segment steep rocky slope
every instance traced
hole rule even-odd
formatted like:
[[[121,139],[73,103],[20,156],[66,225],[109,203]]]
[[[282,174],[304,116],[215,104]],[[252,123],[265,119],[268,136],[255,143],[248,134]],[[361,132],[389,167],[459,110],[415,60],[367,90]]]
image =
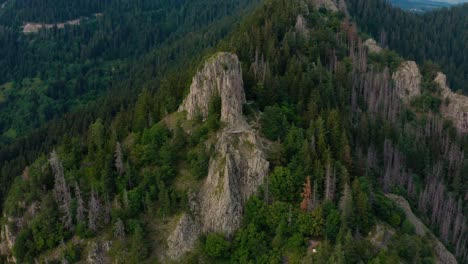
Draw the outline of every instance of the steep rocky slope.
[[[434,242],[434,250],[436,254],[437,263],[444,264],[454,264],[458,263],[456,259],[453,254],[449,251],[447,249],[432,233],[412,211],[411,207],[406,199],[400,196],[392,194],[385,195],[400,206],[404,211],[408,220],[414,225],[416,234],[422,237],[428,234]]]
[[[448,86],[447,83],[446,75],[441,72],[438,72],[433,82],[437,83],[440,89],[440,97],[442,100],[440,111],[443,117],[452,121],[456,129],[462,133],[468,133],[468,97],[461,94],[454,93]],[[421,95],[421,86],[422,76],[417,64],[413,61],[406,61],[401,64],[397,70],[392,76],[395,86],[397,94],[404,103],[410,103],[412,99],[420,95]],[[374,49],[371,44],[369,50]]]
[[[468,133],[468,97],[463,95],[452,92],[447,83],[446,75],[440,72],[436,75],[435,81],[441,89],[441,94],[443,101],[441,108],[442,114],[448,119],[452,121],[457,129],[463,133]]]
[[[213,232],[218,232],[230,235],[239,227],[242,217],[244,205],[248,197],[255,193],[257,189],[263,182],[268,172],[269,166],[262,148],[262,140],[257,134],[247,123],[242,114],[242,106],[245,102],[245,97],[239,60],[236,55],[228,53],[218,53],[206,62],[205,66],[193,79],[189,94],[178,111],[187,111],[187,119],[193,119],[199,112],[206,119],[210,102],[214,96],[220,95],[221,101],[221,120],[224,126],[218,133],[215,151],[210,160],[208,174],[198,194],[192,195],[190,212],[181,217],[175,229],[168,239],[168,256],[174,259],[178,258],[194,247],[199,234]]]
[[[422,76],[417,65],[414,61],[404,61],[397,70],[392,77],[395,83],[395,87],[398,95],[403,101],[409,103],[410,99],[416,96],[420,95],[421,91],[420,92],[420,87]]]

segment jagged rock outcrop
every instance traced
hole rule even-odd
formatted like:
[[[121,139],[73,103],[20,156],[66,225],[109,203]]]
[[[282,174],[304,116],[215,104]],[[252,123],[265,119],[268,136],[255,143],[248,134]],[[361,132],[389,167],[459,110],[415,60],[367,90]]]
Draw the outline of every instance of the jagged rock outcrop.
[[[261,143],[259,138],[253,130],[246,126],[233,130],[226,129],[221,132],[216,145],[216,151],[211,160],[207,179],[205,181],[200,194],[200,215],[202,232],[206,233],[211,232],[221,232],[230,235],[237,229],[240,224],[243,212],[243,206],[248,197],[252,195],[263,182],[268,172],[268,163],[264,154],[260,147]]]
[[[414,97],[420,95],[421,91],[420,87],[422,76],[417,65],[415,61],[404,61],[399,67],[395,73],[393,73],[392,78],[395,84],[397,95],[401,98],[403,102],[408,103]]]
[[[242,106],[245,102],[245,94],[243,88],[243,83],[240,64],[237,56],[229,53],[218,53],[208,60],[202,70],[198,72],[192,81],[189,94],[179,108],[179,111],[187,111],[187,119],[192,119],[200,114],[205,120],[208,114],[210,103],[214,96],[220,96],[222,104],[221,109],[221,121],[229,125],[235,125],[235,122],[239,120],[242,114]]]
[[[386,194],[387,197],[393,201],[402,208],[405,213],[407,219],[414,225],[416,234],[422,237],[428,234],[434,242],[434,248],[436,256],[436,263],[445,264],[457,264],[457,261],[453,254],[449,251],[446,248],[432,233],[412,211],[410,206],[407,200],[400,196],[392,194]]]
[[[446,75],[440,72],[439,72],[434,80],[440,86],[440,95],[442,102],[440,110],[443,117],[452,121],[457,130],[462,133],[468,133],[468,97],[451,91],[447,84]],[[421,85],[422,77],[417,64],[413,61],[404,61],[392,76],[397,94],[404,103],[410,103],[412,98],[419,96],[421,93]]]
[[[199,208],[191,208],[191,215],[184,214],[168,239],[168,257],[176,259],[194,247],[198,235],[202,233],[217,232],[231,235],[240,225],[246,200],[255,193],[264,180],[268,173],[269,165],[263,150],[263,141],[253,129],[247,123],[242,114],[242,106],[245,102],[245,95],[242,83],[242,74],[237,56],[229,53],[219,53],[205,63],[205,67],[194,77],[190,92],[179,111],[186,111],[189,119],[197,115],[198,110],[206,118],[208,105],[213,96],[220,94],[222,107],[221,120],[226,125],[218,132],[215,151],[210,160],[208,174],[198,194],[191,196],[192,204]]]
[[[296,31],[302,34],[302,35],[307,37],[309,33],[309,29],[308,29],[306,20],[303,15],[298,15],[296,19],[296,22],[295,27]]]
[[[16,263],[16,259],[12,256],[13,248],[16,238],[11,232],[8,224],[4,224],[1,228],[0,235],[0,255],[7,256],[9,262],[12,263]]]
[[[369,53],[379,53],[383,50],[382,49],[377,43],[374,39],[370,38],[363,42],[363,44],[367,49]]]
[[[372,245],[379,249],[383,249],[387,247],[390,243],[392,238],[395,236],[396,232],[393,228],[385,224],[381,223],[377,223],[369,233],[368,238]]]
[[[183,214],[177,224],[176,228],[170,236],[169,236],[167,241],[169,250],[168,249],[167,255],[172,259],[177,259],[181,257],[185,253],[193,249],[197,241],[200,231],[198,225],[194,221],[191,216],[187,214]]]
[[[442,105],[441,106],[441,112],[444,117],[452,121],[455,127],[462,133],[468,133],[468,97],[460,94],[454,93],[450,89],[447,84],[446,75],[440,72],[439,72],[436,77],[434,81],[440,86],[441,90]]]

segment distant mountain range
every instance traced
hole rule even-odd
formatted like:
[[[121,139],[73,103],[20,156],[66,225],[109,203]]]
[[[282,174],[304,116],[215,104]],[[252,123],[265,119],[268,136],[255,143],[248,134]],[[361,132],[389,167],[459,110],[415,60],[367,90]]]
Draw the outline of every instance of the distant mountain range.
[[[423,12],[438,8],[446,7],[450,7],[450,6],[462,3],[467,2],[467,0],[441,0],[437,1],[425,0],[391,0],[392,3],[397,6],[401,7],[403,9],[415,12]]]

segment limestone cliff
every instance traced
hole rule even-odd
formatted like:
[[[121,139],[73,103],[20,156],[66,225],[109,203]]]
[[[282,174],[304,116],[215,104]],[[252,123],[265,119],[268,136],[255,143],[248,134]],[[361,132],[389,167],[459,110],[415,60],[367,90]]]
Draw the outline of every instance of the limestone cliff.
[[[421,91],[420,87],[422,76],[417,65],[414,61],[404,61],[397,70],[392,77],[394,81],[398,96],[405,102],[408,103],[414,97],[420,95]]]
[[[452,92],[448,86],[446,80],[446,75],[440,72],[439,72],[434,80],[440,86],[440,96],[442,100],[440,111],[443,117],[452,121],[457,130],[462,133],[468,133],[468,97],[463,95]],[[421,93],[421,84],[422,76],[415,61],[407,61],[402,63],[392,77],[395,84],[395,88],[398,95],[404,103],[410,103],[412,98],[419,96]]]
[[[181,257],[185,253],[193,249],[200,234],[198,224],[187,214],[183,214],[179,220],[177,224],[176,229],[172,232],[168,238],[169,249],[167,253],[168,257],[172,259],[176,259]]]
[[[377,43],[374,39],[370,38],[363,42],[363,44],[367,49],[369,53],[378,53],[382,51],[382,49]]]
[[[440,86],[441,90],[442,104],[441,108],[441,112],[445,118],[451,120],[456,128],[462,133],[468,133],[468,97],[463,95],[452,92],[448,86],[446,80],[446,75],[440,72],[439,72],[435,78],[435,82]]]
[[[229,53],[218,53],[207,61],[202,70],[198,72],[192,81],[189,94],[179,108],[179,111],[187,111],[187,119],[192,119],[197,115],[201,115],[204,119],[207,117],[211,101],[214,96],[220,96],[222,102],[221,117],[221,121],[229,125],[234,125],[240,118],[242,114],[242,106],[245,102],[245,95],[243,89],[243,82],[241,72],[241,67],[237,56]]]
[[[187,118],[191,119],[199,113],[206,119],[209,103],[213,96],[220,95],[221,99],[221,120],[225,125],[223,129],[218,132],[215,147],[215,152],[210,159],[208,174],[198,194],[194,195],[195,202],[190,202],[192,211],[182,216],[173,232],[168,237],[168,257],[176,259],[193,248],[199,234],[213,232],[219,232],[230,236],[239,226],[242,218],[244,204],[249,197],[255,193],[266,177],[270,166],[262,149],[262,140],[255,131],[247,123],[242,114],[242,106],[245,102],[245,95],[242,82],[242,74],[237,56],[229,53],[218,53],[212,58],[208,60],[203,68],[193,79],[189,94],[178,111],[187,111]]]

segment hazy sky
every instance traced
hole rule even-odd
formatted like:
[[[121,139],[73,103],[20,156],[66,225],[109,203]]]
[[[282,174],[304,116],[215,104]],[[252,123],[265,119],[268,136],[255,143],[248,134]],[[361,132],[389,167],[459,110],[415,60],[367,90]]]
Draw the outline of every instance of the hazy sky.
[[[468,0],[432,0],[438,2],[443,2],[455,4],[460,3],[468,2]]]

